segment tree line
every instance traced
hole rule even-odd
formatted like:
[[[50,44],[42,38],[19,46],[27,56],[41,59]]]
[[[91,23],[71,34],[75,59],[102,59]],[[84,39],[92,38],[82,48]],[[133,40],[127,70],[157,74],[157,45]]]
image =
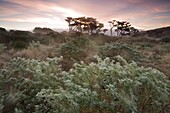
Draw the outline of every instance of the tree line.
[[[113,28],[117,28],[114,30],[117,32],[117,36],[128,35],[134,34],[138,32],[139,32],[139,30],[131,26],[133,25],[129,24],[131,23],[127,21],[121,21],[114,20],[107,22],[110,23],[111,27],[110,30],[111,36],[113,33]]]
[[[101,32],[101,28],[105,27],[104,26],[104,24],[97,21],[97,19],[90,17],[80,17],[76,18],[68,17],[64,20],[68,22],[69,30],[70,32],[74,31],[84,33],[91,33],[89,34],[97,33]]]
[[[96,18],[90,17],[80,17],[76,18],[68,17],[64,20],[68,23],[69,28],[69,32],[77,32],[93,34],[98,34],[100,33],[105,34],[106,31],[108,31],[108,29],[102,29],[104,28],[104,24],[99,22]],[[110,23],[111,27],[110,30],[110,34],[113,35],[113,28],[115,28],[115,32],[117,33],[117,36],[128,35],[134,34],[138,32],[139,32],[136,28],[132,27],[133,26],[129,23],[131,22],[123,21],[112,20],[112,21],[107,22]]]

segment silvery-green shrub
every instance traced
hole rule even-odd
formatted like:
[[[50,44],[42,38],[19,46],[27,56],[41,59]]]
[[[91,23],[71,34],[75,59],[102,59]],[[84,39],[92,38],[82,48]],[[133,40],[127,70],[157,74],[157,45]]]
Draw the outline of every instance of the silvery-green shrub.
[[[6,69],[1,69],[0,74],[1,80],[0,78],[1,95],[6,96],[13,95],[16,105],[14,109],[18,112],[31,113],[29,112],[38,113],[101,113],[99,112],[116,113],[121,112],[128,113],[169,113],[170,93],[170,83],[166,76],[158,70],[151,68],[146,68],[138,66],[135,62],[130,63],[126,62],[126,60],[119,56],[115,57],[115,61],[108,58],[102,59],[97,56],[94,57],[98,60],[89,64],[85,64],[84,62],[74,64],[73,68],[68,72],[62,71],[61,67],[59,64],[61,58],[52,58],[45,61],[24,59],[25,58],[18,58],[14,59],[10,65]],[[5,99],[1,98],[0,105],[2,110],[4,107],[4,103],[3,105]]]

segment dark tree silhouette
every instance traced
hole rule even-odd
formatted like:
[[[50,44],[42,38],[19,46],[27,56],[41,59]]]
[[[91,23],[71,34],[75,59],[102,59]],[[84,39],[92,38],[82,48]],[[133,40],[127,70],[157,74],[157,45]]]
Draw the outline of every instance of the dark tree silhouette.
[[[132,28],[130,22],[125,21],[121,21],[113,20],[108,22],[111,24],[110,32],[112,36],[113,34],[113,28],[116,27],[115,31],[117,32],[117,36],[129,35],[134,34],[140,31],[138,31],[138,30],[133,27]]]
[[[99,33],[104,26],[104,24],[102,23],[100,23],[97,21],[98,20],[92,17],[80,17],[76,18],[68,17],[64,20],[68,22],[69,30],[69,32],[76,32],[87,33],[91,34],[95,33]]]
[[[70,32],[71,30],[71,22],[73,21],[72,17],[68,17],[64,20],[68,22],[69,30]]]
[[[46,34],[54,32],[52,29],[44,27],[45,28],[35,27],[33,30],[34,33],[37,33]]]
[[[111,26],[110,30],[110,34],[112,37],[113,33],[114,32],[112,32],[114,27],[118,26],[117,25],[117,21],[115,20],[111,20],[113,21],[109,21],[109,22]]]
[[[103,34],[105,34],[108,30],[109,29],[103,29]]]
[[[6,32],[8,31],[4,28],[0,27],[0,32]]]
[[[139,32],[139,30],[133,27],[130,27],[130,30],[131,34],[135,34]]]

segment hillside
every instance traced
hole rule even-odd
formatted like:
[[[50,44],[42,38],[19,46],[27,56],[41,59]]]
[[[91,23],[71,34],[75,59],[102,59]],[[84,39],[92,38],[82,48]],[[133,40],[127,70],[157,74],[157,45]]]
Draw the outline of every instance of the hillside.
[[[0,85],[2,98],[0,98],[0,111],[13,113],[14,111],[27,113],[38,113],[42,112],[47,113],[66,113],[70,112],[89,113],[100,113],[98,112],[109,113],[122,112],[126,113],[137,112],[141,113],[146,112],[150,113],[169,112],[169,90],[170,68],[170,45],[169,41],[157,40],[157,38],[168,38],[170,27],[146,31],[135,36],[122,36],[120,37],[97,34],[88,35],[88,34],[62,32],[60,33],[48,29],[47,33],[41,33],[38,27],[38,32],[18,31],[7,31],[4,29],[0,29]]]
[[[170,39],[170,27],[162,27],[164,28],[159,28],[145,31],[141,32],[142,35],[147,35],[149,37],[160,39]]]

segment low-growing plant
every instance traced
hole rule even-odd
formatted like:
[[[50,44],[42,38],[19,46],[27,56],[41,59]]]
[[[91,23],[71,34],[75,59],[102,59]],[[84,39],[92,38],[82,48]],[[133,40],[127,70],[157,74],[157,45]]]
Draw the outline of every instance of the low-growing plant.
[[[1,69],[0,72],[0,93],[1,97],[0,99],[3,103],[0,104],[2,109],[3,106],[3,112],[6,113],[10,109],[12,110],[15,109],[21,111],[23,112],[21,113],[31,113],[35,111],[36,105],[44,104],[43,101],[36,98],[36,94],[42,90],[40,89],[47,88],[52,88],[54,89],[62,85],[58,85],[63,82],[60,80],[62,76],[60,76],[62,71],[61,70],[60,65],[57,63],[59,62],[61,58],[49,58],[45,61],[35,60],[27,60],[24,58],[15,58],[12,62],[7,69]],[[12,96],[12,100],[8,102],[9,101],[5,101],[6,99],[7,98],[11,98],[11,94]],[[12,107],[12,109],[9,107],[11,107],[11,101],[14,101]],[[8,110],[4,109],[5,107]]]
[[[0,95],[2,95],[0,99],[0,108],[4,110],[6,106],[4,96],[8,97],[12,95],[14,100],[16,104],[13,108],[16,112],[21,113],[89,113],[133,113],[169,113],[170,97],[170,82],[164,74],[159,71],[155,69],[149,68],[139,67],[135,62],[129,63],[124,59],[118,55],[113,61],[109,58],[102,59],[96,56],[96,61],[89,64],[85,64],[84,62],[74,64],[74,67],[67,72],[61,70],[59,63],[62,58],[56,58],[48,59],[45,61],[36,60],[32,60],[21,58],[14,59],[8,68],[0,69]]]
[[[32,41],[29,45],[29,48],[38,48],[40,46],[40,42],[38,41],[34,42],[36,41]]]
[[[168,36],[163,36],[165,37],[161,37],[160,41],[162,42],[169,43],[170,41],[170,37]]]
[[[77,61],[79,61],[86,57],[86,51],[88,50],[90,43],[90,41],[84,37],[76,37],[71,40],[61,45],[57,50],[57,52],[65,58],[73,59]]]
[[[81,64],[75,64],[73,69],[71,69],[64,80],[65,86],[58,89],[42,89],[36,96],[41,99],[44,98],[49,104],[55,112],[65,113],[69,112],[86,113],[95,113],[102,112],[113,113],[122,112],[129,113],[133,113],[154,112],[152,113],[166,112],[168,113],[169,99],[169,82],[166,77],[162,73],[155,69],[150,68],[138,67],[135,62],[128,64],[125,60],[120,57],[116,57],[118,62],[113,61],[108,58],[104,59],[97,58],[97,63],[92,63],[88,65],[82,62]]]
[[[115,42],[111,42],[113,43],[107,43],[103,46],[101,46],[99,54],[103,57],[112,57],[112,58],[118,55],[120,55],[124,57],[126,59],[132,61],[132,60],[137,61],[142,61],[143,56],[144,57],[140,51],[134,47],[129,45],[125,43]]]
[[[148,49],[146,48],[152,48],[154,45],[152,43],[146,42],[142,42],[144,43],[139,43],[137,44],[141,47],[138,48]]]
[[[170,44],[165,44],[160,47],[163,48],[164,52],[170,52]]]
[[[4,45],[6,44],[0,43],[0,52],[4,51],[7,47]]]
[[[13,47],[17,49],[22,49],[27,48],[27,44],[28,45],[26,42],[22,41],[15,41],[17,42],[13,42]]]

